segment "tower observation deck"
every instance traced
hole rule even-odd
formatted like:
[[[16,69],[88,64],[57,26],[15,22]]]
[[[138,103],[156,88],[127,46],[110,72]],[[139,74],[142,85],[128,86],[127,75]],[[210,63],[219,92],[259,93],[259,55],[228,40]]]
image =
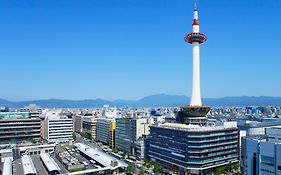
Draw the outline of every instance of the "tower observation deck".
[[[206,114],[209,112],[210,108],[207,106],[202,106],[201,96],[200,85],[200,49],[199,45],[207,41],[207,37],[204,33],[200,33],[199,27],[198,16],[198,11],[196,7],[195,8],[193,13],[194,19],[193,17],[192,31],[185,36],[184,39],[186,42],[192,45],[193,60],[192,79],[192,92],[190,102],[190,106],[183,106],[177,115],[177,119],[182,123],[189,124],[206,124],[207,120]]]

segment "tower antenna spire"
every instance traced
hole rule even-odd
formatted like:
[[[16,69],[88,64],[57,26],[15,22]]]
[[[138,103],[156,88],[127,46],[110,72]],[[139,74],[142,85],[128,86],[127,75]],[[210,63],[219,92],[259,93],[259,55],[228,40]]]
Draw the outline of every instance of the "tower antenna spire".
[[[194,9],[197,10],[197,4],[196,0],[194,0]]]

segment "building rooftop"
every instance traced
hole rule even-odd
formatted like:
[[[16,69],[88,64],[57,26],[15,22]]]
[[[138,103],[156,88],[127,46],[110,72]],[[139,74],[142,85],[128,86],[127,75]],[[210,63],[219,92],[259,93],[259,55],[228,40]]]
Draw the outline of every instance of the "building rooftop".
[[[21,152],[27,150],[28,149],[39,148],[54,147],[58,144],[56,143],[52,143],[54,144],[50,144],[38,145],[33,145],[29,146],[19,147],[19,148]]]
[[[40,154],[41,159],[47,168],[49,172],[55,171],[59,171],[60,169],[58,165],[54,160],[54,159],[50,157],[50,155],[46,153],[41,153],[43,154]]]
[[[238,123],[238,126],[241,127],[254,128],[265,127],[280,126],[281,126],[281,121],[276,120],[276,121],[263,122],[253,121],[247,121],[242,123]]]
[[[156,127],[162,127],[166,128],[177,129],[187,131],[204,131],[221,130],[231,128],[235,128],[237,127],[237,123],[235,122],[224,122],[223,125],[209,125],[205,126],[195,125],[191,125],[175,123],[168,123],[160,124],[157,126],[153,126]]]
[[[97,149],[95,149],[86,145],[82,143],[76,143],[75,145],[79,150],[80,151],[92,158],[92,159],[106,167],[108,167],[113,170],[114,169],[122,167],[123,168],[127,167],[127,164],[125,162],[118,160],[115,158]],[[118,163],[118,165],[117,166],[113,166],[111,165],[112,161],[117,161]]]
[[[0,118],[9,119],[25,118],[29,118],[30,116],[29,112],[0,112]]]
[[[4,158],[2,159],[3,163],[2,174],[5,175],[12,175],[12,158]]]
[[[30,174],[36,174],[37,172],[32,160],[30,156],[28,155],[23,155],[22,158],[22,164],[23,170],[25,175]]]
[[[11,149],[0,149],[0,154],[7,153],[12,153],[14,151]]]

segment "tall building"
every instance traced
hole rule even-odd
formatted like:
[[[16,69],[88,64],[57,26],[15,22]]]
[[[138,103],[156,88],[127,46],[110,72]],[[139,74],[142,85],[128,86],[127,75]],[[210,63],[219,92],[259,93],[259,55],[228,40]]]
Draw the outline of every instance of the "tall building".
[[[82,128],[83,118],[81,115],[74,115],[73,117],[74,127],[74,131],[78,133],[82,132]]]
[[[196,6],[193,13],[194,17],[192,27],[192,32],[185,36],[184,40],[192,45],[193,57],[192,92],[190,104],[189,106],[183,106],[177,114],[177,123],[167,123],[155,125],[150,127],[149,146],[149,151],[148,155],[152,161],[162,165],[162,166],[171,171],[181,174],[209,174],[214,172],[216,168],[225,166],[231,163],[238,163],[239,145],[239,132],[236,122],[226,122],[221,125],[213,125],[209,124],[206,115],[210,110],[210,107],[202,105],[200,90],[200,56],[199,45],[203,43],[207,40],[207,37],[199,31],[198,12]]]
[[[115,140],[116,148],[119,150],[126,152],[131,155],[135,155],[136,153],[136,141],[143,135],[148,135],[149,133],[149,126],[151,126],[154,122],[155,121],[151,118],[117,118],[116,121],[116,127]]]
[[[34,140],[36,141],[40,140],[40,119],[38,118],[7,118],[5,119],[0,119],[0,144],[6,144],[17,143],[30,142]]]
[[[242,174],[247,175],[253,174],[254,175],[281,175],[281,134],[280,136],[281,131],[281,127],[273,127],[271,128],[266,128],[266,135],[260,136],[248,136],[242,138],[241,161],[241,168]]]
[[[86,135],[94,140],[96,140],[96,124],[97,122],[95,117],[91,116],[85,116],[83,117],[82,126],[82,131],[85,132]]]
[[[115,148],[115,134],[116,124],[114,119],[100,118],[98,118],[97,121],[97,140],[109,145],[111,148]]]
[[[44,138],[49,142],[66,142],[73,139],[72,137],[73,131],[73,122],[72,118],[69,118],[65,116],[53,115],[49,115],[51,116],[46,116],[44,125],[45,129],[45,131]]]

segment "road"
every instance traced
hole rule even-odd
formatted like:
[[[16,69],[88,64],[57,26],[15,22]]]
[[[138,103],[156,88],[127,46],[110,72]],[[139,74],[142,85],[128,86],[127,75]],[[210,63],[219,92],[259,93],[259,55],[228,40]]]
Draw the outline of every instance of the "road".
[[[43,173],[41,174],[45,174],[47,175],[48,173],[44,165],[43,164],[43,163],[40,158],[40,155],[33,155],[35,156],[31,156],[33,162],[36,169],[38,173],[39,174]]]

